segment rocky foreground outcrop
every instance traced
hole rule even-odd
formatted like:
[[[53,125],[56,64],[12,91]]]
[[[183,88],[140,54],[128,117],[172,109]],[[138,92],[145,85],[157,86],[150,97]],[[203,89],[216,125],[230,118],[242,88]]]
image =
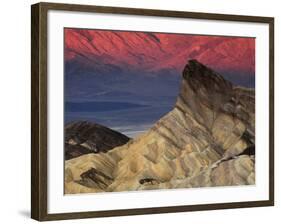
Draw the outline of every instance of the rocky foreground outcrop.
[[[255,91],[250,89],[234,86],[214,71],[195,60],[190,60],[184,69],[180,92],[173,110],[160,119],[152,128],[142,135],[122,146],[117,147],[105,153],[83,155],[65,162],[65,192],[69,194],[74,193],[157,189],[203,187],[241,185],[255,184]]]
[[[118,146],[123,145],[129,141],[130,139],[126,136],[120,133],[98,124],[91,122],[83,121],[74,122],[70,123],[65,126],[65,159],[68,160],[85,154],[92,153],[106,152]]]

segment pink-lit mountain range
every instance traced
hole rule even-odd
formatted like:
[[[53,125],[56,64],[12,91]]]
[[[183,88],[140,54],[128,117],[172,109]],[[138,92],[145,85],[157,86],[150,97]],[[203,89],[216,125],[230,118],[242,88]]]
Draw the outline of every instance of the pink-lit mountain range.
[[[80,66],[91,68],[96,71],[101,72],[109,66],[124,69],[128,71],[144,71],[144,73],[158,73],[164,70],[175,70],[179,75],[188,59],[196,59],[202,63],[220,72],[232,73],[233,74],[254,76],[255,72],[255,38],[250,38],[206,36],[158,33],[134,32],[108,31],[66,28],[65,31],[65,61],[79,63]]]

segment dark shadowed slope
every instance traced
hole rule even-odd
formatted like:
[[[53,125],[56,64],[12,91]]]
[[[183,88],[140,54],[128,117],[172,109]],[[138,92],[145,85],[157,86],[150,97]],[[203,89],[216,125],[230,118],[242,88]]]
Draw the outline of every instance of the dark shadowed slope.
[[[124,144],[130,141],[128,137],[120,133],[98,124],[85,121],[81,121],[79,122],[75,122],[65,125],[65,158],[66,160],[74,158],[80,156],[84,154],[93,153],[106,152],[116,147]]]

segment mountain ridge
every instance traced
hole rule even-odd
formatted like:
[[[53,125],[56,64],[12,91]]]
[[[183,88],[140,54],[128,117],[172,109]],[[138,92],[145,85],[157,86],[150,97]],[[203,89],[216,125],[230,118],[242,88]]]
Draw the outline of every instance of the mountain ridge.
[[[72,159],[81,156],[85,154],[95,153],[106,152],[116,147],[124,144],[128,142],[130,138],[118,132],[93,122],[83,121],[78,121],[69,123],[65,127],[65,137],[64,135],[65,143],[65,160]]]
[[[225,72],[230,70],[253,74],[254,72],[254,41],[250,38],[228,37],[215,37],[192,35],[175,34],[140,32],[136,32],[101,30],[92,30],[70,29],[65,29],[65,56],[67,61],[75,60],[96,70],[100,66],[110,67],[112,69],[118,69],[124,67],[129,70],[148,71],[153,72],[168,69],[174,70],[178,73],[182,70],[187,58],[191,59],[194,58],[222,72]]]

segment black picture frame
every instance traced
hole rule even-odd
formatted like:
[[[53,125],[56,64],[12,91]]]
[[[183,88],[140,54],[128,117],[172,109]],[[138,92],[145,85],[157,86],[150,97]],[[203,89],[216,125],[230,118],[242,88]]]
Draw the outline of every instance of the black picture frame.
[[[101,217],[163,213],[180,212],[234,208],[269,206],[274,206],[274,18],[269,17],[246,16],[203,13],[176,11],[170,11],[130,8],[107,7],[99,6],[47,3],[39,3],[32,6],[31,20],[31,26],[32,30],[31,35],[32,40],[31,49],[31,54],[32,62],[31,66],[32,86],[31,100],[32,122],[32,140],[31,187],[31,217],[39,221]],[[216,20],[231,21],[248,22],[269,24],[269,74],[270,104],[269,111],[270,115],[269,128],[270,131],[269,136],[270,140],[269,151],[269,200],[259,201],[252,201],[196,205],[144,208],[120,210],[98,211],[78,212],[72,213],[48,214],[47,187],[47,156],[48,152],[47,147],[47,126],[48,122],[47,117],[47,109],[48,105],[47,100],[47,46],[47,27],[48,23],[47,18],[47,14],[49,10],[57,10],[87,12],[89,13],[94,12],[114,14],[124,14],[146,16],[154,16],[172,18],[191,18],[209,20]]]

